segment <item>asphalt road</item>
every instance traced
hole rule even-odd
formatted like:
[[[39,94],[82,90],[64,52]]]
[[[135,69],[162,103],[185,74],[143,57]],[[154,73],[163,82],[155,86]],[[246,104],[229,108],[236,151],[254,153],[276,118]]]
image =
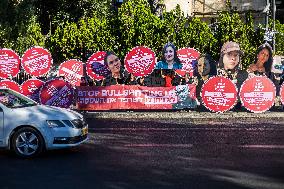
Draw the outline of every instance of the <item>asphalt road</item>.
[[[183,114],[179,117],[174,116],[158,117],[154,115],[140,114],[133,113],[132,117],[121,114],[114,116],[107,116],[103,113],[89,116],[88,121],[90,127],[89,142],[73,149],[49,151],[36,158],[29,160],[23,160],[4,150],[0,151],[0,189],[25,188],[69,188],[128,189],[170,188],[225,189],[284,189],[284,125],[280,113],[279,121],[274,117],[274,124],[272,118],[266,119],[261,119],[257,122],[250,117],[251,123],[234,123],[226,121],[226,114],[212,116],[212,120],[207,119],[197,122]]]

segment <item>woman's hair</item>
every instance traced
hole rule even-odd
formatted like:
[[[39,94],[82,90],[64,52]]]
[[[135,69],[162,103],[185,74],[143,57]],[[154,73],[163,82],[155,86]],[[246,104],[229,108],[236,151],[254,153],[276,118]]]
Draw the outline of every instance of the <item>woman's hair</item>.
[[[254,63],[257,63],[258,59],[258,57],[257,59],[259,52],[260,54],[260,51],[266,48],[269,52],[269,56],[268,60],[264,63],[265,72],[271,72],[271,67],[273,62],[272,51],[272,47],[267,43],[265,43],[260,46],[258,48],[256,52],[255,59]]]
[[[177,55],[177,50],[175,46],[175,45],[170,42],[169,42],[165,44],[162,51],[162,61],[165,62],[166,62],[165,56],[164,55],[166,51],[166,50],[168,47],[172,47],[174,51],[174,62],[179,63],[177,64],[181,64],[180,60]]]
[[[206,54],[201,54],[197,60],[195,62],[194,71],[194,75],[198,75],[199,74],[198,72],[198,68],[197,68],[199,60],[200,61],[204,61],[201,63],[205,64],[205,61],[208,61],[210,66],[210,70],[208,74],[208,75],[212,76],[217,74],[216,62],[212,57],[210,54],[204,53]],[[201,58],[205,57],[204,58],[204,59]]]
[[[112,51],[107,51],[104,57],[104,65],[108,67],[108,64],[107,60],[108,56],[113,55],[118,56]]]

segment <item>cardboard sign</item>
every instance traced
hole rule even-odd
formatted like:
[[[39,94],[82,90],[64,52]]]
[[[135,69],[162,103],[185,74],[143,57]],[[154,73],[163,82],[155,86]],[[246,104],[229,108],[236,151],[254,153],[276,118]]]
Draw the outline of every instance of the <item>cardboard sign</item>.
[[[29,74],[38,77],[42,76],[47,73],[50,69],[52,65],[52,57],[50,53],[45,49],[41,47],[33,47],[25,52],[22,58],[22,65],[23,69]]]
[[[90,57],[89,58],[86,64],[86,71],[88,76],[93,79],[97,80],[101,80],[105,78],[106,76],[110,74],[110,71],[107,66],[104,65],[104,58],[106,54],[107,53],[103,51],[99,51],[95,53]]]
[[[44,82],[38,79],[30,79],[28,80],[23,83],[22,82],[21,89],[21,93],[26,96],[32,99],[37,102],[41,101],[39,100],[39,96],[40,90],[44,83]]]
[[[224,112],[229,110],[234,107],[237,101],[237,89],[234,83],[229,79],[224,77],[217,76],[215,77],[210,78],[203,84],[201,92],[202,100],[202,101],[205,107],[211,111],[216,112]]]
[[[183,85],[171,87],[148,87],[136,85],[114,85],[103,87],[95,87],[83,86],[77,87],[77,102],[76,100],[78,110],[103,110],[126,109],[176,109],[191,108],[195,108],[195,85]]]
[[[79,86],[80,84],[81,78],[83,75],[83,62],[76,60],[72,59],[64,62],[60,65],[58,73],[58,76],[64,76],[65,80],[71,84],[71,85],[75,86]]]
[[[190,76],[193,76],[193,74],[195,67],[194,63],[196,63],[195,59],[196,61],[199,58],[200,54],[198,51],[192,48],[182,48],[177,51],[177,55],[181,62],[183,66],[181,67],[183,68],[175,71],[180,75],[183,76],[186,74],[184,73],[190,73]]]
[[[6,88],[11,89],[15,91],[20,93],[21,92],[21,88],[20,87],[16,82],[9,80],[4,80],[0,81],[0,88]]]
[[[64,108],[68,108],[73,103],[74,95],[74,90],[71,85],[62,79],[54,79],[46,82],[42,87],[40,91],[40,102],[43,104],[47,105],[60,107]]]
[[[19,57],[13,50],[9,49],[0,49],[0,78],[4,78],[5,79],[11,77],[15,77],[18,73],[20,70],[20,59]]]
[[[254,76],[256,77],[248,78],[242,85],[240,91],[240,98],[244,107],[250,111],[255,113],[259,113],[264,112],[268,110],[273,106],[275,97],[276,95],[276,91],[275,87],[273,83],[270,79],[265,76]]]
[[[125,67],[128,72],[133,73],[134,76],[145,76],[151,74],[155,67],[156,63],[156,59],[155,54],[150,48],[142,46],[138,46],[134,48],[129,52],[127,54],[124,61]]]
[[[283,106],[284,104],[284,82],[281,86],[280,91],[280,96],[282,104]]]

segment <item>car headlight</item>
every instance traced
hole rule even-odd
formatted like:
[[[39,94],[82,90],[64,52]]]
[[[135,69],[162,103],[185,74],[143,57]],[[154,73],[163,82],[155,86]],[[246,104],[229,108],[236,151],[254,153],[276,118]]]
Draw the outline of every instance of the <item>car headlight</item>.
[[[57,120],[48,120],[46,121],[48,125],[48,126],[52,128],[59,127],[65,127],[65,126],[61,121]]]

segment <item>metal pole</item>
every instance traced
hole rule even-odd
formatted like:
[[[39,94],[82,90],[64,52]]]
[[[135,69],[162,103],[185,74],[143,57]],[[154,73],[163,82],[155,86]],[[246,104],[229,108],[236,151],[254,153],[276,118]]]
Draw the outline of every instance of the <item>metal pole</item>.
[[[273,52],[275,53],[276,52],[275,45],[275,38],[276,36],[275,33],[276,35],[275,31],[276,33],[275,28],[275,23],[276,9],[276,5],[275,0],[272,1],[272,5],[273,11],[272,10],[273,24]]]
[[[268,30],[269,18],[269,11],[266,11],[265,23],[266,25],[266,32]],[[266,1],[266,6],[270,5],[269,4],[269,0]]]

